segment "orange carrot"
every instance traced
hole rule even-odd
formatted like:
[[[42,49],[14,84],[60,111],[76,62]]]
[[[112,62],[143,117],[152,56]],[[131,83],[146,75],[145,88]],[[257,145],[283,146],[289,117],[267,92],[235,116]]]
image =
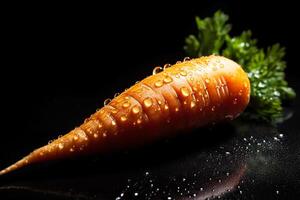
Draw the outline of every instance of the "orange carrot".
[[[102,108],[92,115],[80,126],[71,131],[67,134],[55,140],[49,144],[35,150],[27,156],[9,167],[1,171],[0,176],[29,164],[57,159],[66,158],[81,154],[100,153],[104,153],[137,146],[166,137],[170,137],[187,129],[191,129],[197,127],[227,119],[232,119],[238,116],[246,107],[249,101],[250,91],[250,84],[247,75],[238,64],[224,57],[212,56],[189,60],[171,66],[167,64],[162,72],[156,73],[159,68],[155,68],[153,75],[146,78],[133,86],[115,98]]]

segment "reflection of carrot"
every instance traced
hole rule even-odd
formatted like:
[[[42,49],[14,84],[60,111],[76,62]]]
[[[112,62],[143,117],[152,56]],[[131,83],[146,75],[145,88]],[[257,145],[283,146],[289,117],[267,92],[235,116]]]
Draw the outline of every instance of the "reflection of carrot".
[[[84,124],[76,128],[64,136],[57,139],[47,145],[36,150],[13,165],[0,172],[1,175],[31,163],[69,157],[80,154],[86,154],[94,152],[102,153],[124,148],[134,147],[164,137],[169,137],[180,131],[219,121],[226,118],[232,119],[245,109],[249,101],[250,85],[246,74],[239,65],[232,61],[223,57],[217,56],[209,56],[182,62],[167,68],[163,71],[148,77],[116,97],[109,103],[86,120]]]

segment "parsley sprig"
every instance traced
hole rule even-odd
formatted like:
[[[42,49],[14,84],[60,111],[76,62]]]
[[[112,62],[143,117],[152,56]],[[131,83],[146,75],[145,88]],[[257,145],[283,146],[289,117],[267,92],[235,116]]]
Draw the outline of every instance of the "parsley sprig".
[[[216,11],[213,17],[209,17],[202,19],[196,16],[196,23],[198,31],[197,35],[189,35],[185,40],[185,44],[184,49],[189,57],[196,57],[213,54],[222,55],[232,59],[239,63],[248,74],[251,84],[251,95],[249,105],[243,115],[248,118],[249,118],[273,122],[282,117],[282,101],[289,100],[295,98],[296,95],[293,89],[289,87],[285,77],[284,69],[286,68],[286,62],[283,60],[285,55],[285,49],[278,44],[275,44],[265,49],[257,47],[257,40],[251,38],[251,31],[245,31],[239,36],[230,36],[231,25],[227,22],[229,17],[221,11]]]

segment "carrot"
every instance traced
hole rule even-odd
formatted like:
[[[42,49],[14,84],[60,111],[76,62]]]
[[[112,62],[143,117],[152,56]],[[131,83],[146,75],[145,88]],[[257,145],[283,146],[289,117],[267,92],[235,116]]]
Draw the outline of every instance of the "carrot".
[[[0,176],[7,173],[30,164],[57,159],[66,158],[83,154],[112,152],[111,151],[134,147],[160,139],[173,136],[177,133],[182,133],[186,130],[227,119],[231,120],[239,115],[246,107],[249,101],[250,91],[250,84],[247,75],[238,64],[224,57],[214,55],[190,60],[185,60],[172,66],[166,64],[163,71],[157,72],[160,67],[155,68],[152,75],[137,83],[127,90],[115,98],[91,116],[80,126],[71,131],[67,134],[55,140],[49,144],[37,149],[25,157],[9,167],[1,171]]]

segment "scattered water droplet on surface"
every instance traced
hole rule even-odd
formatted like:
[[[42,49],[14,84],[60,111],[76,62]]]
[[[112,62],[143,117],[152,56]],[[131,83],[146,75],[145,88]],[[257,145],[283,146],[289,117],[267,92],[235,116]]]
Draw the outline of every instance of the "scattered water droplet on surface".
[[[284,135],[283,134],[279,134],[279,137],[282,138],[283,138]]]
[[[115,92],[114,97],[116,97],[120,95],[120,93],[116,93]]]
[[[116,123],[113,119],[111,123],[114,127],[116,124]]]
[[[207,84],[211,82],[210,81],[209,79],[205,79],[205,81]]]
[[[94,136],[93,134],[94,138],[98,138],[98,134],[94,134]]]
[[[215,106],[212,106],[211,111],[214,112],[215,110]]]
[[[135,191],[134,196],[138,196],[138,193],[136,192]]]

